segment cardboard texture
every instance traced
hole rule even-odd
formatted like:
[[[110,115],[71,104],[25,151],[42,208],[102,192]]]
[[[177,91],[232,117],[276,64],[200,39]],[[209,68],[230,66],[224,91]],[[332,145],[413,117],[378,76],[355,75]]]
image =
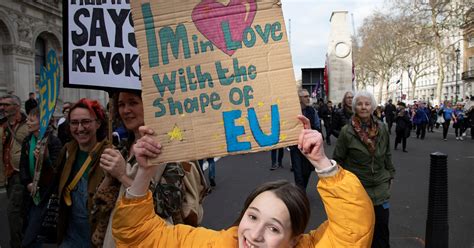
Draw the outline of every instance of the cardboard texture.
[[[187,161],[204,158],[267,150],[296,144],[299,133],[303,127],[295,117],[301,112],[280,1],[232,0],[228,1],[204,0],[171,1],[167,0],[148,1],[139,0],[131,2],[136,37],[140,56],[145,117],[145,124],[155,130],[156,138],[163,146],[162,153],[153,163]]]

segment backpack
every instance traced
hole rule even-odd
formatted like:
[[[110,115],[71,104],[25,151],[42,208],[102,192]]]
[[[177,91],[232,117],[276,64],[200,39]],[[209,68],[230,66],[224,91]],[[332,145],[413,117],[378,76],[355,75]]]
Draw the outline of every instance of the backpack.
[[[150,186],[153,195],[155,210],[156,213],[165,219],[172,220],[173,224],[185,224],[193,226],[197,226],[201,223],[203,216],[202,202],[209,191],[209,186],[208,186],[203,173],[197,162],[181,162],[179,163],[173,163],[163,164],[158,172],[154,182]]]

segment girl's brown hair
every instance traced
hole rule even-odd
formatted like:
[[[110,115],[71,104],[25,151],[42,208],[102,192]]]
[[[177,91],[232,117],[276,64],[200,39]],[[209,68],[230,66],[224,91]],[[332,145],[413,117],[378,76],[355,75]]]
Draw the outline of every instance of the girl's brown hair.
[[[233,226],[238,226],[249,206],[257,196],[264,192],[269,191],[274,193],[284,203],[288,210],[290,217],[292,232],[292,236],[295,237],[303,233],[304,233],[310,217],[310,204],[305,192],[297,186],[285,180],[277,180],[279,181],[269,182],[264,184],[255,189],[247,198],[243,208],[238,219],[234,222]]]

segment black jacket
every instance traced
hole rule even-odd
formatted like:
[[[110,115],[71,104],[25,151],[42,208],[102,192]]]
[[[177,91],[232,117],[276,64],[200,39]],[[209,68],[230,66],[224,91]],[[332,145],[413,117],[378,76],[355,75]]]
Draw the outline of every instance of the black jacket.
[[[302,110],[303,115],[307,118],[309,119],[311,125],[311,129],[315,130],[319,130],[318,129],[316,122],[316,111],[313,107],[309,106],[308,106],[303,109]]]
[[[403,116],[397,115],[395,118],[396,128],[396,132],[409,132],[411,128],[411,122],[407,112]]]
[[[62,145],[60,141],[57,137],[53,135],[49,135],[48,146],[47,148],[49,156],[47,159],[45,156],[43,163],[40,179],[38,185],[40,189],[40,195],[42,200],[47,198],[48,194],[52,192],[52,185],[51,181],[53,180],[54,172],[52,165],[54,161],[58,158]],[[32,133],[24,139],[22,146],[20,162],[20,176],[22,184],[26,187],[28,184],[33,182],[33,175],[31,175],[29,166],[30,139],[31,141]]]
[[[350,123],[352,115],[352,113],[347,110],[348,109],[342,108],[334,111],[332,121],[332,125],[331,130],[332,134],[336,137],[338,137],[341,130],[345,125]]]
[[[385,107],[384,111],[386,119],[387,119],[387,121],[393,120],[393,119],[395,116],[396,112],[396,108],[394,104],[387,104]]]
[[[322,118],[324,122],[324,126],[329,127],[331,126],[333,112],[334,112],[333,110],[329,108],[327,104],[325,104],[319,109],[320,118]]]
[[[70,121],[66,120],[58,126],[58,136],[62,144],[65,144],[72,140],[71,134],[70,133],[70,129],[69,122]]]

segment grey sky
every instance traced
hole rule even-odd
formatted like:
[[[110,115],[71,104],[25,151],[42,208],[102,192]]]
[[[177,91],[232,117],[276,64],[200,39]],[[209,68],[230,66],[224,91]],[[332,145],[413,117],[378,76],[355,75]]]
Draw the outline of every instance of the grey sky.
[[[353,14],[355,27],[356,31],[362,23],[364,18],[368,16],[375,10],[383,7],[384,0],[282,0],[283,8],[283,12],[287,29],[289,32],[289,19],[291,19],[291,47],[293,64],[295,71],[295,78],[301,79],[301,68],[320,67],[324,66],[329,34],[329,20],[332,12],[344,10],[349,12],[349,22],[351,33],[352,29],[351,14]]]

